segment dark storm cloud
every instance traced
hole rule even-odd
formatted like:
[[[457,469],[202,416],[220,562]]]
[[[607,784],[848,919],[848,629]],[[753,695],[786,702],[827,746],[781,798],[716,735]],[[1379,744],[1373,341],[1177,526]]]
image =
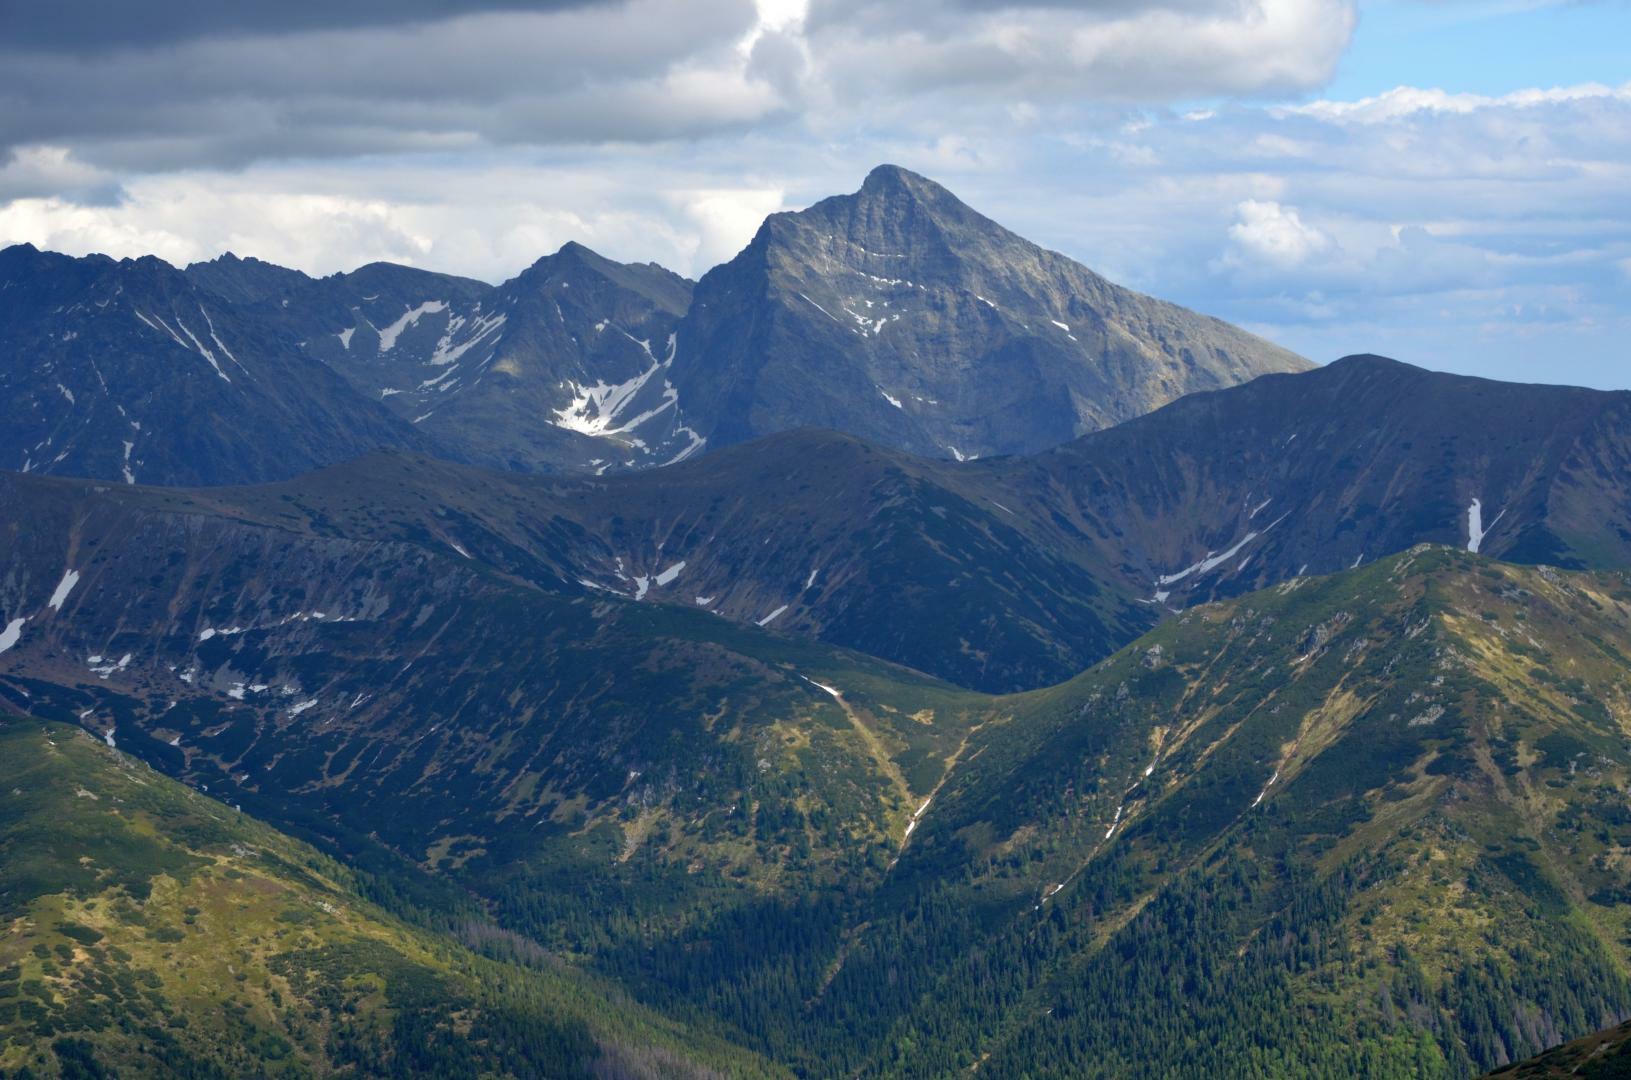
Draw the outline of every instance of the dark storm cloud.
[[[25,147],[67,149],[78,162],[117,173],[241,167],[263,160],[338,158],[493,147],[656,142],[738,132],[804,118],[825,129],[859,120],[909,127],[1039,103],[1131,103],[1309,88],[1327,76],[1352,30],[1351,0],[813,0],[803,20],[786,0],[769,4],[763,25],[755,0],[358,0],[349,3],[74,0],[53,5],[0,0],[0,156]]]
[[[719,0],[682,12],[662,0],[514,5],[487,3],[393,5],[379,24],[359,25],[359,13],[386,5],[354,4],[342,15],[324,14],[316,4],[277,5],[279,17],[237,13],[203,19],[217,36],[183,33],[192,0],[156,5],[159,29],[97,30],[89,39],[19,12],[16,0],[0,0],[27,32],[0,37],[0,151],[31,145],[70,146],[79,158],[110,168],[142,170],[241,165],[263,158],[344,156],[500,144],[653,140],[724,130],[761,118],[775,107],[769,86],[744,83],[735,47],[757,19],[752,0]],[[88,53],[89,42],[118,38],[120,47]],[[428,21],[414,18],[434,11],[460,14]]]
[[[0,37],[11,49],[86,52],[155,46],[203,37],[273,35],[332,29],[380,28],[491,12],[544,12],[575,8],[613,6],[621,0],[338,0],[145,0],[139,3],[128,0],[0,0]]]

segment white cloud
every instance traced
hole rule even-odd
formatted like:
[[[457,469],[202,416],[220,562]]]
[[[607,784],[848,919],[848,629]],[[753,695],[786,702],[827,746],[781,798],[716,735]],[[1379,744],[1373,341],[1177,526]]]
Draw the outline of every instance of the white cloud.
[[[693,277],[738,253],[770,212],[783,208],[784,189],[773,186],[728,186],[721,176],[677,169],[657,176],[643,158],[588,163],[545,167],[497,165],[475,172],[455,167],[402,166],[361,171],[335,164],[231,174],[204,172],[135,178],[117,201],[87,206],[59,198],[21,198],[0,205],[0,246],[23,242],[72,254],[103,253],[119,257],[154,254],[179,265],[233,251],[321,275],[382,259],[496,281],[508,277],[569,240],[577,240],[615,259],[658,262]]]
[[[779,189],[718,189],[675,193],[674,199],[698,236],[692,263],[698,271],[729,259],[746,246],[768,215],[784,208],[785,191]]]
[[[0,199],[53,196],[70,196],[83,201],[86,195],[107,192],[116,183],[112,175],[76,159],[69,148],[63,146],[34,145],[17,148],[0,167]]]
[[[1303,221],[1297,209],[1272,201],[1244,200],[1236,206],[1237,221],[1227,231],[1233,246],[1230,254],[1233,258],[1251,263],[1265,263],[1277,269],[1293,269],[1314,257],[1331,251],[1333,244],[1329,236]]]
[[[1524,89],[1503,95],[1492,96],[1401,86],[1378,95],[1353,101],[1322,100],[1278,110],[1286,114],[1301,114],[1331,122],[1369,124],[1383,124],[1423,113],[1466,114],[1489,109],[1524,109],[1597,100],[1631,102],[1631,82],[1617,88],[1593,83],[1569,87]]]
[[[837,101],[938,92],[1055,101],[1097,100],[1147,102],[1222,95],[1249,95],[1310,89],[1326,82],[1350,40],[1356,22],[1349,0],[1242,0],[1238,2],[1033,4],[1027,5],[961,3],[950,0],[831,0],[812,9],[807,37],[827,92]]]

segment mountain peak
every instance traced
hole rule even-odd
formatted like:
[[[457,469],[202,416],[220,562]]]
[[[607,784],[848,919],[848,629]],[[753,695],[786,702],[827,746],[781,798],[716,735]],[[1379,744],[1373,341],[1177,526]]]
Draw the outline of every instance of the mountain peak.
[[[890,206],[912,205],[972,220],[986,221],[947,188],[931,179],[900,166],[886,163],[876,167],[866,176],[859,191],[849,198],[857,203]]]
[[[552,254],[541,257],[533,265],[537,267],[551,268],[566,265],[578,266],[603,273],[609,268],[618,265],[584,244],[576,240],[569,240],[564,243]]]
[[[805,426],[842,429],[912,453],[956,459],[1035,451],[1149,411],[1188,392],[1231,385],[1268,372],[1302,370],[1307,361],[1216,320],[1115,287],[1082,265],[1041,247],[973,209],[940,184],[895,164],[879,164],[856,191],[821,200],[806,209],[771,215],[741,256],[704,276],[680,337],[684,361],[676,365],[674,385],[690,417],[715,416],[705,435],[713,447],[782,429]]]
[[[888,163],[883,163],[871,170],[863,181],[862,192],[872,192],[898,190],[908,191],[925,186],[930,186],[945,190],[927,178],[901,166]]]

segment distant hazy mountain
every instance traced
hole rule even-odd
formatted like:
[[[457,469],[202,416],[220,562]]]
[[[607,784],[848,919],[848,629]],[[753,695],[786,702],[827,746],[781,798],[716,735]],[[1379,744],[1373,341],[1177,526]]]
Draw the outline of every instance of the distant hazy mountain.
[[[680,332],[674,379],[687,421],[717,446],[803,425],[830,428],[930,457],[967,458],[1038,450],[1152,410],[1184,394],[1241,383],[1264,373],[1304,370],[1308,361],[1218,320],[1120,288],[1072,260],[1029,242],[973,211],[940,185],[896,166],[882,166],[871,173],[858,193],[823,200],[805,211],[772,215],[740,256],[704,275]]]
[[[608,473],[667,464],[762,434],[815,425],[929,457],[966,458],[1038,450],[1148,411],[1181,395],[1309,366],[1296,356],[1221,322],[1121,289],[979,216],[930,180],[884,166],[854,195],[828,199],[801,213],[773,215],[745,251],[698,286],[654,264],[619,264],[572,243],[500,286],[384,263],[321,279],[233,254],[178,270],[158,260],[70,259],[21,246],[0,255],[0,386],[8,390],[0,462],[20,470],[120,479],[162,484],[231,483],[283,478],[378,447],[417,449],[442,458],[522,471]]]

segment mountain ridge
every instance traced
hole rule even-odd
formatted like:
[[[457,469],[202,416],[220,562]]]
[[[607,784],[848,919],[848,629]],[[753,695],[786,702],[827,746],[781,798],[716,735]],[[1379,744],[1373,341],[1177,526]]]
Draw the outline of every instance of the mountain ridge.
[[[67,359],[82,369],[106,355],[139,377],[200,399],[180,409],[196,426],[225,409],[192,386],[203,374],[163,368],[167,342],[99,337],[88,354],[96,297],[81,296],[86,276],[116,266],[164,279],[228,323],[221,333],[254,369],[261,354],[296,371],[262,409],[241,405],[208,466],[179,461],[180,448],[149,454],[143,479],[177,485],[275,480],[381,445],[417,449],[454,460],[525,472],[615,472],[650,468],[774,431],[811,426],[830,427],[923,455],[955,458],[1040,449],[1150,409],[1194,389],[1238,383],[1264,371],[1306,369],[1307,361],[1226,324],[1124,289],[984,218],[928,179],[886,165],[871,172],[858,192],[769,217],[742,254],[693,283],[653,263],[616,263],[572,240],[497,286],[415,267],[380,262],[320,278],[231,253],[176,269],[159,260],[48,259],[31,247],[14,247],[0,265],[29,262],[31,281],[56,277],[65,303],[35,311],[13,281],[0,292],[0,352],[37,358],[44,340],[85,342]],[[40,412],[55,387],[35,366],[0,372],[32,405],[10,413],[0,456],[21,467],[121,479],[110,454],[41,457],[61,421]],[[173,343],[207,360],[217,349],[172,330]],[[152,421],[137,444],[186,440]],[[282,457],[248,443],[281,441],[304,451]]]

